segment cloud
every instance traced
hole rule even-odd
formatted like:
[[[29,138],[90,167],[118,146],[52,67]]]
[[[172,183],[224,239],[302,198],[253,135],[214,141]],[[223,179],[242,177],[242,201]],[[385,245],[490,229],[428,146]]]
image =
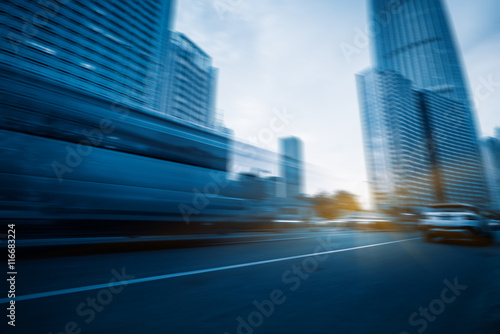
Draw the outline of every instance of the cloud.
[[[215,65],[220,68],[218,103],[219,108],[224,110],[226,125],[234,130],[237,136],[243,138],[254,135],[269,121],[273,109],[285,106],[294,112],[296,118],[280,135],[299,135],[305,140],[305,155],[308,161],[323,171],[323,178],[311,178],[315,184],[307,184],[311,192],[328,186],[329,190],[345,189],[366,195],[365,170],[357,95],[354,74],[370,66],[369,47],[365,45],[348,63],[339,46],[343,43],[353,43],[357,31],[367,29],[365,0],[341,1],[317,0],[313,1],[257,0],[237,0],[235,10],[229,10],[221,17],[214,8],[213,2],[200,0],[184,0],[178,2],[177,29],[189,36],[214,58]],[[448,3],[459,36],[472,87],[478,84],[480,77],[492,73],[500,79],[498,55],[498,21],[495,16],[500,6],[496,0],[467,1],[459,0]],[[500,126],[498,116],[500,90],[478,108],[482,126],[489,133],[493,123]]]

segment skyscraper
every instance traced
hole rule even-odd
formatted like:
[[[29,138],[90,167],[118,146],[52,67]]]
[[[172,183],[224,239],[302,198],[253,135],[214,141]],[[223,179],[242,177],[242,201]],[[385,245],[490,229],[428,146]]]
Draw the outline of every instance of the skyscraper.
[[[468,203],[481,206],[487,205],[488,201],[487,187],[479,143],[472,124],[469,120],[470,111],[464,104],[430,91],[422,91],[420,95],[420,101],[421,111],[425,118],[428,134],[429,152],[433,174],[433,180],[436,190],[437,200],[441,202],[453,202]]]
[[[412,81],[417,88],[428,90],[443,96],[464,103],[468,108],[470,105],[463,71],[458,51],[444,4],[442,0],[370,0],[369,16],[370,24],[379,28],[372,42],[372,53],[376,67],[383,70],[394,70]]]
[[[284,180],[286,197],[291,198],[301,195],[303,191],[304,170],[303,163],[303,149],[302,141],[296,137],[288,137],[284,138],[280,138],[280,162],[281,176]]]
[[[423,89],[462,103],[468,111],[467,116],[468,120],[475,132],[475,146],[479,147],[478,139],[479,135],[478,129],[475,123],[473,108],[469,95],[465,72],[446,7],[443,0],[370,0],[369,16],[370,24],[375,26],[379,29],[372,41],[372,54],[375,67],[384,70],[394,70],[412,81],[417,89]]]
[[[368,175],[376,174],[374,168],[394,159],[393,154],[406,161],[406,166],[422,171],[427,169],[421,162],[429,161],[430,177],[428,182],[432,186],[434,195],[427,198],[432,201],[449,202],[456,201],[479,205],[487,203],[487,192],[477,131],[457,48],[448,20],[446,12],[441,0],[370,0],[369,19],[376,29],[372,43],[372,50],[376,69],[375,73],[397,73],[411,82],[413,94],[408,94],[408,86],[399,84],[392,80],[377,79],[377,89],[373,89],[375,96],[365,85],[358,84],[361,111],[365,122],[382,113],[395,122],[391,122],[391,127],[397,127],[387,132],[386,145],[389,149],[380,150],[376,153],[368,152],[376,147],[377,138],[368,127],[364,126],[365,148],[367,156]],[[402,135],[415,146],[425,150],[427,158],[406,157],[399,143]],[[400,198],[402,194],[395,192],[397,188],[403,189],[406,196],[411,190],[394,170],[385,168],[386,178],[399,183],[392,187],[392,196]],[[411,95],[416,95],[417,110],[412,103],[404,106],[400,103]],[[414,115],[403,122],[398,122],[403,111],[409,115]],[[395,91],[392,101],[384,100],[385,96]],[[380,109],[382,100],[389,104]],[[420,130],[422,124],[424,131],[418,135]],[[377,190],[372,184],[372,193]],[[422,139],[426,143],[422,147]]]
[[[418,93],[414,91],[411,81],[396,72],[371,69],[357,75],[357,80],[365,148],[365,157],[368,169],[368,179],[374,202],[378,209],[389,209],[395,206],[412,204],[424,206],[431,203],[435,199],[431,182],[431,168],[428,154],[424,118],[420,110]]]
[[[500,137],[489,137],[482,140],[483,155],[485,163],[484,162],[487,178],[488,184],[488,188],[490,193],[491,205],[492,209],[496,210],[500,210]]]
[[[177,32],[173,32],[171,39],[171,48],[167,65],[169,69],[169,75],[166,83],[169,94],[164,96],[164,100],[165,105],[161,107],[161,112],[172,117],[199,125],[210,127],[214,127],[215,117],[215,99],[217,79],[217,69],[212,66],[212,59],[198,46],[182,33]]]
[[[6,33],[0,35],[0,70],[6,77],[22,75],[30,76],[102,98],[136,108],[157,110],[166,92],[161,82],[167,75],[167,68],[162,65],[168,51],[172,18],[172,0],[126,1],[100,1],[92,0],[54,1],[45,3],[26,0],[2,1],[2,10],[0,14]]]

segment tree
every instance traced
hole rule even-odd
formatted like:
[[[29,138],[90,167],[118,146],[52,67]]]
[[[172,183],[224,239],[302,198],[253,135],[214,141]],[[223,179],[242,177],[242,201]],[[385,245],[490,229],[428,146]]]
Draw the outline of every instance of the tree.
[[[333,196],[333,198],[337,210],[354,211],[362,211],[361,206],[358,201],[357,196],[349,192],[340,190],[341,191],[337,191]]]
[[[319,194],[312,197],[311,200],[313,204],[313,207],[317,215],[320,217],[328,219],[332,219],[335,215],[334,205],[333,198],[329,195],[324,192]]]
[[[311,199],[312,203],[317,215],[323,218],[329,219],[333,219],[338,217],[342,215],[348,211],[361,211],[361,207],[357,199],[357,196],[346,191],[338,191],[331,195],[324,192],[314,196]]]

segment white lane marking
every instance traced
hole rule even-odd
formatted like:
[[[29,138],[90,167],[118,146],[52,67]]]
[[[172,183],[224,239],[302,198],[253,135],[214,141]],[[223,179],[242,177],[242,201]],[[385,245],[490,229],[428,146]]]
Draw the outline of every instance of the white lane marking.
[[[374,247],[398,243],[420,239],[423,237],[418,237],[416,238],[412,238],[367,245],[353,247],[342,249],[306,254],[266,260],[245,263],[212,268],[191,271],[176,273],[141,278],[124,281],[113,282],[111,283],[91,285],[82,287],[58,290],[15,297],[16,302],[25,300],[29,300],[60,295],[107,288],[117,286],[148,282],[173,278],[220,271],[240,268],[260,265],[303,258],[313,256],[351,251],[361,249]],[[9,303],[11,299],[9,298],[0,299],[0,304]]]
[[[343,236],[351,236],[349,235],[360,233],[356,231],[339,231],[337,232],[327,233],[323,233],[319,235],[303,237],[298,237],[271,239],[252,240],[240,242],[242,241],[232,241],[228,242],[218,243],[215,245],[239,244],[257,243],[272,242],[278,241],[299,240],[317,238],[318,238],[318,236],[330,235]]]

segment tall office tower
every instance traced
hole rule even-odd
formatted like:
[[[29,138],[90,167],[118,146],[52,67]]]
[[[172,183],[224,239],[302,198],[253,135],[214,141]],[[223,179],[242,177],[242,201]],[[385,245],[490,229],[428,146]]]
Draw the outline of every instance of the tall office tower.
[[[376,208],[380,210],[387,210],[397,206],[424,206],[429,204],[434,198],[433,188],[431,182],[431,173],[430,160],[428,154],[425,120],[420,110],[418,93],[413,90],[412,83],[401,75],[392,71],[381,71],[374,68],[357,75],[357,82],[362,123],[368,176],[371,193]]]
[[[485,138],[481,142],[483,150],[483,155],[485,162],[484,164],[485,166],[489,190],[490,192],[491,205],[492,209],[496,210],[500,210],[500,136],[497,137],[493,137]]]
[[[104,98],[110,101],[133,107],[157,111],[165,94],[165,87],[159,84],[167,74],[167,68],[162,65],[168,50],[172,17],[172,0],[124,1],[114,0],[108,1],[86,0],[56,1],[4,0],[0,14],[4,33],[0,38],[0,75],[8,77],[24,75],[35,80],[49,81],[77,91]]]
[[[178,32],[173,32],[171,39],[171,52],[168,58],[168,65],[170,73],[167,80],[167,88],[170,93],[165,96],[164,106],[162,106],[162,113],[172,116],[172,117],[207,127],[213,127],[215,122],[215,102],[217,75],[217,69],[212,66],[212,59],[199,47],[183,34]]]
[[[280,162],[281,176],[284,180],[285,184],[285,194],[287,198],[292,198],[301,195],[303,192],[304,172],[303,161],[303,145],[301,140],[296,137],[288,137],[284,138],[280,138]]]
[[[372,42],[372,49],[375,63],[375,67],[385,70],[394,70],[412,81],[418,89],[425,89],[454,100],[459,101],[469,108],[471,104],[469,100],[467,88],[457,46],[446,10],[442,0],[369,0],[370,5],[369,12],[370,23],[378,29]]]
[[[461,103],[429,91],[424,91],[420,93],[422,112],[426,120],[429,136],[429,143],[431,163],[435,172],[434,177],[437,199],[442,202],[454,202],[467,203],[482,206],[488,203],[487,187],[480,149],[475,134],[473,126],[469,121],[469,109]]]
[[[438,201],[450,201],[459,200],[466,203],[484,205],[487,201],[487,193],[477,130],[459,55],[446,12],[441,0],[370,0],[370,21],[377,30],[372,43],[375,67],[381,70],[395,71],[411,81],[417,90],[424,92],[421,111],[426,121],[432,168]],[[448,118],[453,113],[449,110],[454,110],[460,122],[459,126],[451,126]],[[468,185],[459,194],[459,185]],[[454,101],[447,106],[448,101]]]

